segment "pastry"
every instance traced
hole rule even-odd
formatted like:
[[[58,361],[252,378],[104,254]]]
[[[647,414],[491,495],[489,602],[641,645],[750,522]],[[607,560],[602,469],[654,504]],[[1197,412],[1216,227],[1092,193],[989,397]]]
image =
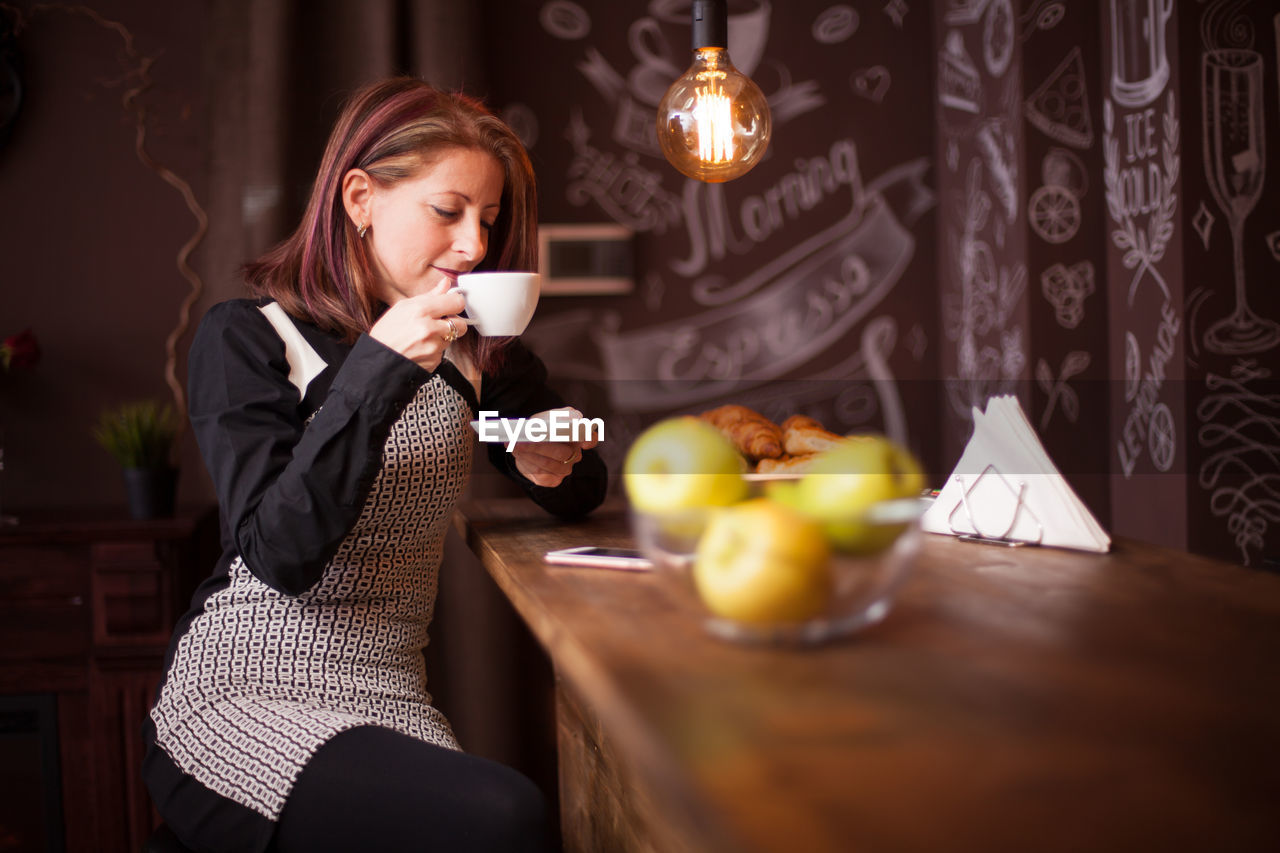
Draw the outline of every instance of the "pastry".
[[[712,424],[731,440],[750,462],[783,456],[782,431],[777,425],[757,412],[744,406],[729,404],[701,413],[698,417]]]
[[[783,445],[786,454],[798,455],[815,453],[830,449],[848,441],[846,437],[828,431],[815,419],[802,415],[793,415],[782,423]]]
[[[809,466],[817,455],[815,452],[801,455],[787,455],[774,459],[763,459],[758,462],[756,468],[756,473],[763,474],[802,474],[806,472]]]

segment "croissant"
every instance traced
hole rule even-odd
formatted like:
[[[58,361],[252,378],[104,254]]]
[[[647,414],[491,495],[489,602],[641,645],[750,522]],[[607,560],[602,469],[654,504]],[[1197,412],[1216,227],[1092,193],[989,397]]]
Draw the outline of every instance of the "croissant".
[[[813,453],[798,455],[787,455],[774,459],[761,459],[756,465],[756,473],[767,474],[801,474],[806,472],[809,466],[817,454]]]
[[[847,437],[833,433],[825,429],[820,422],[810,417],[802,415],[792,415],[783,422],[782,427],[784,449],[787,454],[798,455],[815,453],[830,449],[848,441]]]
[[[746,458],[753,462],[768,458],[776,458],[783,455],[782,432],[778,426],[762,415],[744,406],[730,404],[703,412],[698,417],[712,424],[732,441]]]

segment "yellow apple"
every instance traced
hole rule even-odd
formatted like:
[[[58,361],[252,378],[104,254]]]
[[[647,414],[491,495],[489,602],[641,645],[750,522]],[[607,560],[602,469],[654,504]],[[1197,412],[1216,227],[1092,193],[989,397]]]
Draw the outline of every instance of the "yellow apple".
[[[714,511],[698,546],[691,574],[698,594],[709,611],[723,618],[746,623],[798,623],[823,613],[831,596],[830,549],[820,526],[792,510],[764,496]]]
[[[646,513],[665,514],[686,510],[728,505],[744,499],[749,486],[744,477],[745,461],[731,441],[711,425],[692,416],[678,416],[657,422],[641,433],[630,447],[624,461],[623,476],[626,493],[633,507]]]
[[[822,453],[813,461],[807,474],[796,484],[793,492],[781,491],[775,497],[820,523],[834,549],[845,553],[864,554],[880,551],[892,543],[906,526],[899,513],[897,518],[887,520],[868,515],[873,507],[884,502],[918,497],[926,482],[919,463],[909,451],[883,436],[867,435],[858,437],[844,445]]]

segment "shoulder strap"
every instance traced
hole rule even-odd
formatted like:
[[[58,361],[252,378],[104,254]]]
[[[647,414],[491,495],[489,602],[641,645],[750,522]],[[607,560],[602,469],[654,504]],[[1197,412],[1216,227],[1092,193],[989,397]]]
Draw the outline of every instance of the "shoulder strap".
[[[290,368],[289,381],[298,389],[300,398],[305,397],[307,387],[312,380],[324,370],[327,364],[304,338],[282,307],[277,302],[272,302],[259,308],[284,342],[286,358]]]

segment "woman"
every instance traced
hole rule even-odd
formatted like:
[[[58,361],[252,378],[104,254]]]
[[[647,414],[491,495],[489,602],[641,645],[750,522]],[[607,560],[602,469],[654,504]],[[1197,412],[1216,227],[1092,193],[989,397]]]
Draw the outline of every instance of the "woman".
[[[346,105],[331,135],[302,223],[292,237],[246,268],[256,298],[217,304],[201,323],[189,355],[191,423],[216,488],[222,515],[224,554],[175,630],[164,682],[150,717],[144,774],[161,816],[190,848],[209,851],[540,850],[546,835],[545,804],[533,783],[509,768],[463,753],[426,691],[422,657],[449,515],[468,481],[474,437],[468,423],[482,410],[527,417],[563,405],[545,385],[546,370],[518,341],[468,334],[462,295],[450,291],[458,274],[475,269],[533,269],[536,264],[536,201],[532,166],[513,132],[475,102],[407,78],[367,87]],[[589,442],[488,445],[491,460],[551,513],[566,518],[586,514],[603,500],[605,468]]]

